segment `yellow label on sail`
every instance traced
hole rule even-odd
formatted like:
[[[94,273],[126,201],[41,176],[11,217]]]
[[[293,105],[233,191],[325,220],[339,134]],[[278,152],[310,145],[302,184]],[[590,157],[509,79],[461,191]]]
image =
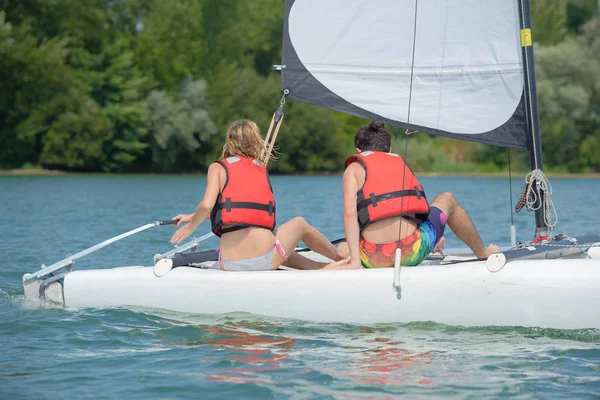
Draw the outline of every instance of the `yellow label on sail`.
[[[530,27],[525,29],[521,29],[520,34],[521,32],[521,39],[522,47],[527,47],[532,46],[532,40],[531,31]]]

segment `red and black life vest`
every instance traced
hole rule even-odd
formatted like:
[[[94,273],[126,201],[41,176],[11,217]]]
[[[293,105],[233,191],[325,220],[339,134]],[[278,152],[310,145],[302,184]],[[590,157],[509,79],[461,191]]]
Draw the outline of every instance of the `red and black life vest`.
[[[275,226],[275,201],[268,174],[265,167],[256,160],[242,157],[229,157],[229,158],[216,161],[225,168],[227,178],[223,189],[220,193],[211,213],[211,229],[215,235],[220,236],[224,233],[230,232],[248,227],[258,227],[273,230]]]
[[[357,206],[359,226],[361,230],[370,224],[384,219],[401,216],[420,224],[428,218],[429,208],[425,193],[413,172],[405,163],[402,157],[396,154],[374,151],[365,151],[350,157],[346,160],[346,167],[355,162],[359,162],[365,170],[365,182],[363,186],[357,193]],[[406,215],[415,214],[416,218]]]

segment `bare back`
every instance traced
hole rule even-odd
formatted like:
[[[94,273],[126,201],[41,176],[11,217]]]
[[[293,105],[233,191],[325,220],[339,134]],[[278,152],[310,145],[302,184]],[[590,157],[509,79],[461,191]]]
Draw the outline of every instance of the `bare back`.
[[[275,241],[275,237],[271,231],[267,229],[255,227],[248,228],[222,234],[220,241],[220,251],[223,257],[228,260],[238,260],[252,258],[261,256],[267,253],[273,248]],[[223,191],[227,179],[225,170],[219,163],[218,169],[219,192]]]
[[[410,235],[415,231],[416,225],[414,222],[403,219],[401,223],[401,217],[395,217],[371,223],[361,231],[361,235],[366,240],[372,243],[386,243],[393,242],[398,240],[398,234],[400,227],[400,223],[402,226],[401,239]],[[365,169],[358,163],[356,162],[347,167],[354,176],[358,188],[362,188],[365,184],[366,176]],[[416,214],[408,214],[414,217]]]

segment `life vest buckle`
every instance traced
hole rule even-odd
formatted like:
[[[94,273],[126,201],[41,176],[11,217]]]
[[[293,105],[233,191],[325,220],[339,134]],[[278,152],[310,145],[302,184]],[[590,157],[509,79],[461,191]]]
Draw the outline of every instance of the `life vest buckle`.
[[[417,199],[419,199],[420,200],[422,196],[422,192],[420,188],[417,186],[414,187],[415,189]]]
[[[226,198],[226,200],[223,204],[223,208],[228,212],[231,212],[232,205],[231,204],[231,200],[230,198]]]
[[[271,201],[269,201],[268,208],[268,215],[271,216],[274,214],[275,210],[275,206],[273,202]]]
[[[371,193],[369,197],[370,197],[370,201],[372,206],[375,207],[377,206],[377,201],[378,203],[376,196],[375,197],[374,193]]]

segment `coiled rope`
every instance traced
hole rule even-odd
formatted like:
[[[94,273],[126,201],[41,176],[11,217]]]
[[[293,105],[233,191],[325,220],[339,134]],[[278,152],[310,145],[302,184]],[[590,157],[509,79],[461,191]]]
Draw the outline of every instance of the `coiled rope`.
[[[525,183],[521,197],[515,207],[515,212],[519,212],[524,206],[529,211],[536,211],[543,205],[544,222],[552,231],[558,222],[558,216],[551,198],[552,192],[552,187],[548,179],[541,169],[535,169],[528,174],[525,179]]]

